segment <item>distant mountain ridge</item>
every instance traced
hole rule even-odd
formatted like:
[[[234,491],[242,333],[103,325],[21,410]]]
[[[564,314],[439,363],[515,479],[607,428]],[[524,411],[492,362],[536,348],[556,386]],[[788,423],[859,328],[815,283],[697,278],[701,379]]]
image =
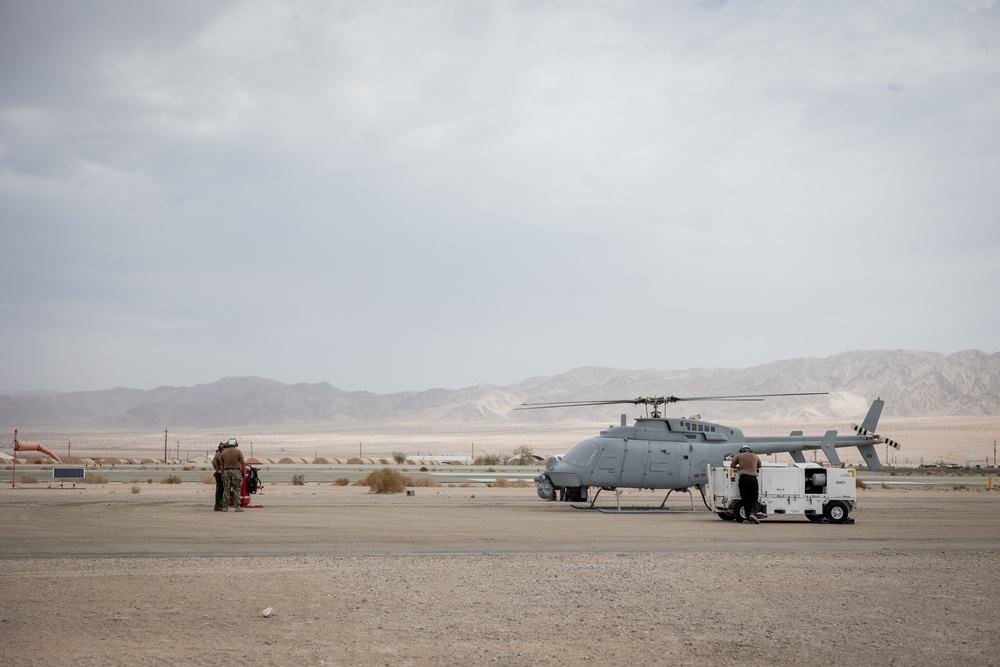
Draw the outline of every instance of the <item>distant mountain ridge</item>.
[[[747,369],[625,370],[594,367],[578,368],[552,377],[534,377],[507,387],[482,384],[455,390],[440,389],[386,394],[345,392],[328,383],[290,385],[258,377],[224,378],[211,384],[143,390],[122,388],[70,393],[0,393],[0,423],[15,427],[71,424],[129,428],[197,427],[204,428],[343,422],[397,421],[428,422],[551,422],[571,420],[606,422],[620,411],[635,416],[643,409],[628,405],[546,410],[513,410],[523,403],[621,399],[669,395],[686,397],[813,392],[831,392],[825,396],[776,398],[761,402],[711,402],[681,403],[667,407],[667,414],[703,413],[706,419],[750,418],[764,420],[807,419],[816,420],[861,419],[871,400],[879,396],[886,401],[885,417],[1000,415],[1000,354],[968,350],[949,355],[907,350],[850,351],[822,359],[808,358],[778,361]]]

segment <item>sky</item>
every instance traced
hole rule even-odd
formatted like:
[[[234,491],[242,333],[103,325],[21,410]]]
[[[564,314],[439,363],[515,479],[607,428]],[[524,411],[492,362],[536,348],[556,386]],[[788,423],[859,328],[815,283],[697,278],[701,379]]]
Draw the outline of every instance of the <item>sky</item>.
[[[772,361],[871,349],[1000,351],[1000,7],[995,1],[546,1],[121,1],[0,0],[0,389],[68,391],[198,385],[237,375],[384,393],[517,382],[589,365],[631,369],[745,368]]]

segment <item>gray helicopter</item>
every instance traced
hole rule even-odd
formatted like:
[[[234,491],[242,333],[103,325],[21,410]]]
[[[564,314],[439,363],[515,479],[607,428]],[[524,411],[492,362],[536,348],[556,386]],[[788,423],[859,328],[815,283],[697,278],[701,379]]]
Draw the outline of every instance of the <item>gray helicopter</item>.
[[[878,470],[882,468],[875,447],[881,443],[899,449],[899,444],[874,433],[884,404],[880,398],[874,400],[861,426],[853,426],[856,435],[839,436],[836,430],[828,430],[824,435],[809,436],[795,430],[787,436],[747,436],[738,428],[703,421],[699,418],[662,417],[659,410],[660,405],[685,401],[758,401],[771,397],[821,395],[827,392],[681,398],[673,396],[643,397],[633,399],[523,404],[518,409],[533,409],[622,404],[646,405],[653,413],[628,427],[626,414],[621,416],[621,425],[604,431],[598,436],[579,443],[560,459],[554,456],[547,461],[545,472],[534,478],[540,499],[587,503],[590,486],[598,489],[590,503],[591,509],[601,490],[618,491],[622,488],[661,490],[690,492],[691,487],[697,487],[704,501],[708,468],[721,466],[747,444],[758,454],[789,453],[796,463],[805,463],[804,450],[821,450],[832,465],[842,465],[836,448],[857,446],[869,469]]]

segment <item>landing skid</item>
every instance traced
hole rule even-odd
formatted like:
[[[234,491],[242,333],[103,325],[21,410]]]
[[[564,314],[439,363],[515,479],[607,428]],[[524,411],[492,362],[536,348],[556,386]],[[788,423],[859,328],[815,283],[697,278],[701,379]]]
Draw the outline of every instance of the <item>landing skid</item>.
[[[693,494],[689,488],[682,490],[688,492],[690,503],[690,509],[671,509],[666,506],[667,501],[674,490],[670,489],[659,506],[633,507],[627,507],[623,508],[621,502],[620,490],[616,488],[607,490],[613,490],[616,495],[616,509],[595,507],[595,504],[602,488],[597,491],[589,504],[585,505],[571,505],[574,509],[587,510],[596,510],[602,513],[615,514],[660,514],[683,513],[692,513],[696,511]]]

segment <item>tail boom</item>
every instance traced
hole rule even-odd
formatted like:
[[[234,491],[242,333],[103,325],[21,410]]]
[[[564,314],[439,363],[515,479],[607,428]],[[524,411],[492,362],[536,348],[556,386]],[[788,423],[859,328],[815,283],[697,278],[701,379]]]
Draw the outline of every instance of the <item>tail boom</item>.
[[[829,430],[822,436],[804,436],[801,431],[793,431],[791,435],[780,437],[747,437],[746,441],[757,454],[780,453],[789,453],[796,462],[804,462],[803,451],[821,449],[832,465],[842,465],[836,449],[846,447],[856,447],[870,470],[881,470],[882,466],[875,448],[876,444],[885,444],[896,449],[900,448],[899,443],[877,435],[875,431],[884,403],[880,398],[875,400],[861,426],[853,426],[857,434],[848,436],[838,436],[836,430]]]

